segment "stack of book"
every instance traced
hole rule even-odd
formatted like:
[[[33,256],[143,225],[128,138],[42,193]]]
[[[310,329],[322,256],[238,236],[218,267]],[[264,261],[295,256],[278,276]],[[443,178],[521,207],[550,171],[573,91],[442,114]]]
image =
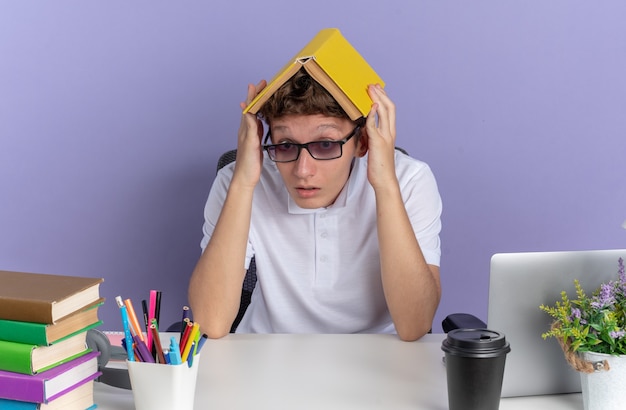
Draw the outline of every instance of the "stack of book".
[[[101,374],[98,370],[98,352],[91,351],[86,344],[87,331],[100,325],[97,311],[104,301],[100,296],[100,284],[104,279],[4,271],[0,271],[0,410],[45,409],[82,410],[95,408],[93,396],[93,382]]]

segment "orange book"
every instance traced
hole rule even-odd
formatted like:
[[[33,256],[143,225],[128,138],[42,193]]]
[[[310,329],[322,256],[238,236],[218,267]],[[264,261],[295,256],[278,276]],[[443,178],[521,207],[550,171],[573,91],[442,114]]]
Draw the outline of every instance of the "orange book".
[[[371,84],[379,84],[384,87],[384,82],[367,62],[336,28],[328,28],[322,30],[276,74],[268,84],[243,111],[256,114],[269,97],[275,93],[278,89],[302,67],[333,96],[351,119],[355,120],[368,114],[372,104],[371,100],[367,92],[367,86]]]

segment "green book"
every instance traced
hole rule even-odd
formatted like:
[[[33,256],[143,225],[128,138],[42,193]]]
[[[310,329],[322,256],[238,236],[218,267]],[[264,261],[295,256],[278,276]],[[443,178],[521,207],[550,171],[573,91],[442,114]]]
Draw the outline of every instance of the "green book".
[[[82,332],[98,326],[102,323],[98,317],[98,308],[103,302],[99,301],[81,310],[58,321],[54,324],[39,323],[0,319],[0,340],[43,346],[47,346]]]
[[[40,346],[32,344],[19,343],[0,340],[0,370],[26,374],[33,374],[50,369],[61,364],[85,354],[92,350],[86,347],[86,338],[87,332],[81,332],[49,346]]]

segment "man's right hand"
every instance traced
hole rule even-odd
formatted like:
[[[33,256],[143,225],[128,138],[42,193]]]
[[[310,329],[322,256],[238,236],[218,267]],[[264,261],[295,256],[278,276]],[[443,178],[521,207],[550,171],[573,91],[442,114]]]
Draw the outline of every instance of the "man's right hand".
[[[260,178],[263,154],[262,149],[263,125],[260,119],[254,114],[248,113],[242,115],[241,123],[238,131],[237,156],[233,178],[231,182],[243,187],[254,189]],[[262,79],[256,86],[252,84],[248,85],[246,100],[240,103],[242,111],[268,83]]]

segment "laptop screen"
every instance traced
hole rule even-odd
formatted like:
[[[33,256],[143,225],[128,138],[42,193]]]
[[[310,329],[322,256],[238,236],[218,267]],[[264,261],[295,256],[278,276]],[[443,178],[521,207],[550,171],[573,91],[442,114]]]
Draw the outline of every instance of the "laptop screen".
[[[552,305],[561,298],[560,291],[565,290],[571,298],[575,297],[574,279],[578,279],[586,293],[591,294],[601,283],[618,278],[618,261],[620,257],[626,259],[626,250],[595,250],[588,251],[501,253],[492,256],[490,270],[488,316],[487,324],[489,329],[503,332],[511,347],[511,352],[507,355],[502,390],[502,397],[568,393],[581,391],[580,375],[568,366],[558,342],[554,338],[542,339],[541,334],[549,330],[552,317],[538,308],[541,304]]]

